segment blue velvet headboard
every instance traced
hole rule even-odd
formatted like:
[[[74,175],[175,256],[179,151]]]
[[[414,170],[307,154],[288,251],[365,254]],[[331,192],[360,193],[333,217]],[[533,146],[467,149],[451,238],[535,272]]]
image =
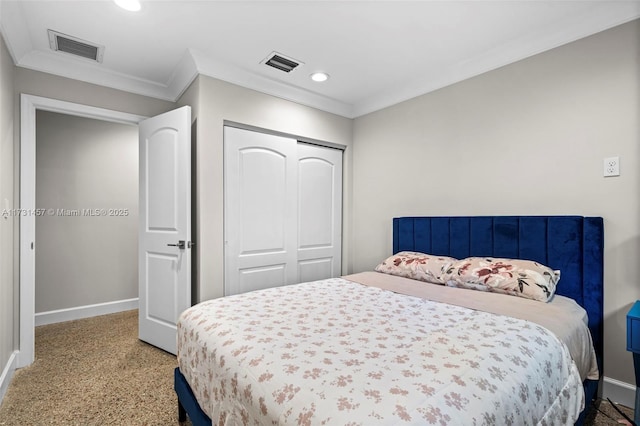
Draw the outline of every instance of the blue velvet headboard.
[[[588,312],[590,329],[602,377],[603,332],[603,219],[599,217],[561,216],[486,216],[466,217],[456,216],[452,217],[411,217],[393,218],[393,254],[402,251],[415,251],[438,255],[449,256],[460,259],[471,256],[514,258],[533,260],[561,271],[561,277],[555,293],[572,298]]]

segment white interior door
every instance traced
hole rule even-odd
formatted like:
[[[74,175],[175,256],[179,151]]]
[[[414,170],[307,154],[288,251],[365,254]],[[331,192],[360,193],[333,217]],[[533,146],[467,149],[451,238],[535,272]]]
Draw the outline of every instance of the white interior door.
[[[296,196],[297,169],[296,164],[296,141],[297,140],[224,126],[225,200],[225,296],[249,291],[294,283],[296,278],[296,232],[290,226],[296,222],[297,211]]]
[[[301,143],[297,143],[298,159],[298,215],[297,282],[305,282],[340,276],[341,272],[342,198],[342,150]]]
[[[140,141],[139,268],[139,338],[170,353],[176,354],[176,325],[179,314],[191,305],[191,184],[191,108],[186,106],[143,121],[139,125]]]

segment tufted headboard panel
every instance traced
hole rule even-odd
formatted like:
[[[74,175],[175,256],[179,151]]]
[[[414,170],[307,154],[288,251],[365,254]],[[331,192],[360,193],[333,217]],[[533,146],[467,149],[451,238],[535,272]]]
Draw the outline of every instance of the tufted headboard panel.
[[[393,254],[402,251],[415,251],[438,255],[449,256],[460,259],[472,256],[514,258],[533,260],[561,271],[561,277],[555,293],[574,299],[588,312],[589,324],[598,360],[599,368],[602,375],[603,334],[603,219],[599,217],[565,216],[453,216],[448,217],[402,217],[393,219]]]

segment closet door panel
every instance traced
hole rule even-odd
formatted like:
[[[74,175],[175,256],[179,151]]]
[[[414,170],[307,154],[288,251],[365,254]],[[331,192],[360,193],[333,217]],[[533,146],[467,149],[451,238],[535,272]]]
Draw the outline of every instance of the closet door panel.
[[[333,227],[334,189],[333,180],[335,172],[333,164],[323,159],[315,157],[304,157],[299,159],[298,168],[298,183],[299,211],[298,218],[300,226],[299,243],[300,248],[328,247],[332,245],[333,239]],[[300,146],[301,150],[306,151],[304,146]]]
[[[296,164],[297,152],[295,139],[287,138],[229,127],[224,127],[225,160],[225,295],[234,294],[296,282],[296,228],[291,229],[291,224],[295,223],[297,207],[296,198],[297,172]]]
[[[286,241],[285,222],[287,205],[290,196],[287,192],[287,157],[280,152],[262,148],[250,147],[240,149],[236,152],[238,163],[238,178],[240,221],[240,255],[261,254],[281,252],[286,251]]]
[[[298,148],[298,278],[300,282],[316,280],[339,276],[341,272],[341,224],[342,202],[342,151],[336,149],[300,143]]]
[[[342,151],[299,142],[294,139],[225,126],[224,134],[225,152],[225,296],[266,288],[339,276],[341,272],[342,159]]]
[[[298,278],[300,282],[306,282],[319,280],[336,276],[333,271],[334,267],[333,257],[328,257],[324,258],[317,258],[309,260],[298,260]]]

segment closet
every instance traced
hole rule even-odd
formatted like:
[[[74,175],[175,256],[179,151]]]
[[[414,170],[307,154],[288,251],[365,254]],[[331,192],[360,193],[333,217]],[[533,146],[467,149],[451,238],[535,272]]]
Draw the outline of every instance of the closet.
[[[298,141],[296,138],[225,126],[224,134],[225,296],[260,289],[339,276],[341,272],[342,161],[342,150]]]

